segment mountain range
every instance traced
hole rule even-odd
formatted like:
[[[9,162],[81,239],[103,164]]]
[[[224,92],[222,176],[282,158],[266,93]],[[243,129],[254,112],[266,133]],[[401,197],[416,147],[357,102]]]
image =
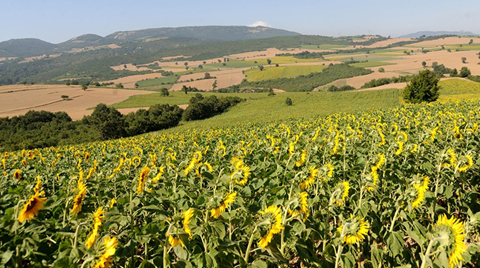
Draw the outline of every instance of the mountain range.
[[[30,38],[9,40],[0,43],[0,57],[27,57],[66,52],[76,49],[81,49],[89,47],[96,47],[111,44],[121,44],[127,42],[149,42],[162,39],[173,38],[189,38],[203,40],[233,41],[268,38],[271,37],[301,35],[298,33],[285,30],[259,26],[255,27],[241,26],[190,26],[192,27],[164,28],[157,28],[129,31],[121,31],[115,32],[104,37],[93,34],[87,34],[79,36],[58,44],[54,44],[38,39]]]
[[[468,31],[419,31],[419,32],[407,34],[407,35],[400,36],[399,38],[418,38],[422,36],[428,37],[429,36],[451,35],[462,36],[477,36],[479,35]]]

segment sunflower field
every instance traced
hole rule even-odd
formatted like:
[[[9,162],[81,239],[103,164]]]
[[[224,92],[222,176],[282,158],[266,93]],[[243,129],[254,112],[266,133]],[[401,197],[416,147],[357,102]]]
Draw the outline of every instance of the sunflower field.
[[[95,143],[2,153],[0,167],[0,266],[11,267],[336,267],[478,267],[480,263],[480,159],[480,103],[473,101],[414,105],[349,114],[337,114],[308,119],[291,119],[279,122],[240,125],[228,128],[196,129],[174,133],[159,133]]]

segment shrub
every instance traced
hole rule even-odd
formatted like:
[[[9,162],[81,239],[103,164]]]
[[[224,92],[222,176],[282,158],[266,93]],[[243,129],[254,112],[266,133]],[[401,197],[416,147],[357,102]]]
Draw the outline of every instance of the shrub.
[[[285,104],[288,106],[292,106],[293,104],[293,102],[288,96],[285,101]]]
[[[435,73],[427,69],[427,70],[422,71],[417,75],[412,78],[410,82],[406,87],[404,91],[404,98],[406,102],[413,103],[428,102],[432,102],[437,100],[439,96],[439,91],[440,87],[438,85],[439,80]]]
[[[385,72],[385,69],[382,67],[378,69],[378,72],[383,72],[381,73]]]

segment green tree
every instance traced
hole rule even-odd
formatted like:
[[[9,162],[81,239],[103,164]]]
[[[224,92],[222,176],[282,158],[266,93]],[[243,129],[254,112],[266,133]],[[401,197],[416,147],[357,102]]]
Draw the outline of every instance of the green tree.
[[[263,71],[264,67],[264,66],[261,65],[257,67],[261,70],[259,71]]]
[[[466,67],[462,67],[459,73],[459,76],[462,77],[469,77],[467,76],[471,75],[471,71]]]
[[[118,85],[117,83],[115,87],[121,89],[119,88],[124,88],[123,84],[122,83],[118,83]]]
[[[83,91],[84,89],[84,91],[88,88],[87,85],[84,83],[82,83],[81,87]]]
[[[285,103],[287,106],[292,106],[293,105],[293,101],[288,97],[287,96]]]
[[[450,73],[450,77],[456,77],[458,74],[458,72],[456,68],[455,68],[451,70]]]
[[[206,72],[204,75],[204,79],[210,79],[211,77],[210,73]]]
[[[465,65],[467,58],[466,57],[462,57],[461,59],[463,64],[464,63]]]
[[[167,88],[161,88],[160,91],[160,95],[163,96],[169,96],[169,92]]]
[[[406,87],[404,91],[404,97],[405,101],[409,103],[432,102],[438,99],[440,87],[438,85],[439,80],[435,73],[427,69],[428,70],[420,71],[418,75],[414,76],[410,82]]]
[[[385,72],[385,69],[382,67],[378,69],[378,72],[383,72],[381,73]]]
[[[267,59],[268,66],[269,65],[271,64],[271,60],[269,59]]]
[[[424,66],[425,68],[427,64],[424,60],[422,63],[423,68]]]

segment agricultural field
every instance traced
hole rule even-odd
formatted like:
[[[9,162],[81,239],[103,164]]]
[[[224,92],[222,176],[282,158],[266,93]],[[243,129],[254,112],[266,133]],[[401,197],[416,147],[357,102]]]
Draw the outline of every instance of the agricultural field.
[[[231,126],[211,128],[192,128],[95,143],[15,152],[2,152],[3,179],[0,183],[0,207],[4,214],[0,223],[2,264],[6,266],[101,267],[112,264],[119,267],[277,267],[286,265],[309,267],[417,267],[478,266],[480,257],[479,144],[480,104],[478,100],[364,110],[356,112],[248,123],[236,122]]]
[[[327,67],[323,65],[300,65],[298,66],[289,66],[269,67],[265,68],[262,72],[260,69],[256,68],[245,71],[246,76],[248,81],[256,81],[273,79],[282,78],[289,78],[296,77],[302,75],[307,75],[311,73],[319,72]]]
[[[102,88],[90,87],[85,91],[79,86],[72,85],[68,86],[64,85],[10,85],[10,86],[0,86],[0,117],[11,117],[19,115],[23,115],[30,110],[43,110],[53,112],[57,112],[62,111],[68,113],[73,120],[81,120],[84,115],[90,115],[94,110],[86,110],[100,103],[104,103],[109,105],[123,101],[134,95],[150,94],[152,91],[119,89],[109,88]]]
[[[176,76],[169,76],[151,79],[143,80],[137,82],[138,86],[138,88],[147,89],[151,89],[170,88],[174,82],[175,83],[179,78],[179,76],[174,75]]]

